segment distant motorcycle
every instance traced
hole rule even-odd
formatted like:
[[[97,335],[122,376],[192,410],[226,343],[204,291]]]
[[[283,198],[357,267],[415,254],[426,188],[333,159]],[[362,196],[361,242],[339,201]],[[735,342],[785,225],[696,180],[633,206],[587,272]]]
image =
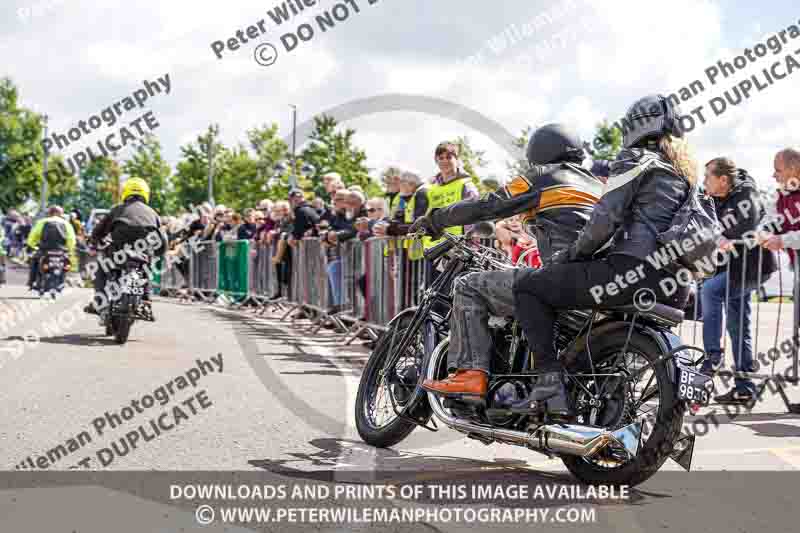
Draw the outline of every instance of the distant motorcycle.
[[[51,296],[54,300],[63,291],[67,272],[71,269],[71,264],[67,253],[62,250],[50,250],[42,253],[38,258],[32,260],[39,260],[38,271],[38,277],[33,288],[39,293],[39,297]]]
[[[118,344],[123,344],[127,342],[133,323],[137,320],[155,322],[149,297],[149,279],[144,267],[144,263],[137,260],[130,259],[118,270],[113,271],[107,282],[116,284],[119,297],[110,302],[108,307],[103,316],[107,335],[113,335]]]
[[[118,344],[125,344],[129,338],[131,327],[136,320],[155,322],[149,297],[150,293],[149,277],[145,266],[147,261],[130,257],[120,267],[110,272],[105,286],[114,289],[108,291],[111,297],[107,307],[100,312],[101,322],[105,329],[106,335],[113,336]],[[100,243],[89,242],[89,248],[101,254],[108,246],[111,241],[107,239]]]

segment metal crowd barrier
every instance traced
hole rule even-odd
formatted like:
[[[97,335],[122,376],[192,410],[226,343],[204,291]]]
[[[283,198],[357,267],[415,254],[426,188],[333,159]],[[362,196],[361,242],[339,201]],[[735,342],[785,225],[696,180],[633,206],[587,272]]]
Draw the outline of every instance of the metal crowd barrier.
[[[783,251],[776,254],[778,270],[769,276],[763,276],[763,253],[759,257],[755,282],[747,285],[747,261],[742,262],[741,280],[732,280],[731,261],[727,260],[713,278],[707,279],[697,287],[694,303],[686,312],[686,320],[678,328],[677,332],[687,343],[708,350],[703,332],[705,320],[712,311],[702,306],[703,286],[722,274],[727,275],[722,306],[721,343],[722,363],[733,370],[721,370],[719,376],[729,379],[750,380],[756,387],[756,399],[760,398],[768,387],[779,393],[789,412],[800,413],[800,404],[791,404],[785,392],[785,384],[800,385],[798,377],[798,326],[800,322],[800,278],[796,268],[791,268],[789,257]],[[731,338],[728,328],[731,319],[727,311],[737,308],[740,333],[736,338]],[[751,371],[741,370],[746,366],[742,360],[745,349],[753,353]],[[741,244],[746,248],[758,245],[744,241],[732,241],[740,247],[734,253],[743,254]],[[771,295],[777,302],[768,301]],[[787,305],[786,299],[791,299],[791,305]],[[737,288],[745,285],[745,291]]]
[[[198,243],[190,252],[188,285],[191,292],[206,301],[215,301],[218,297],[241,304],[249,301],[265,307],[278,292],[291,307],[282,320],[295,310],[301,309],[316,318],[316,330],[329,320],[339,329],[348,330],[348,344],[361,334],[375,339],[393,317],[401,311],[418,304],[424,281],[425,260],[413,260],[402,239],[373,237],[364,241],[354,239],[338,245],[338,256],[328,255],[326,246],[316,238],[303,238],[290,252],[291,275],[286,285],[282,285],[272,259],[277,250],[277,243],[269,245],[244,241]],[[796,270],[787,269],[788,259],[784,253],[778,255],[779,270],[766,279],[759,264],[754,290],[739,295],[739,323],[745,318],[745,305],[751,305],[750,335],[754,362],[754,372],[735,371],[728,374],[734,378],[760,380],[759,396],[769,384],[780,393],[790,412],[800,412],[800,405],[789,403],[783,388],[784,383],[798,384],[798,338],[797,325],[800,321],[800,278]],[[693,309],[686,309],[686,319],[675,331],[690,345],[703,346],[703,312],[701,304],[702,284],[695,298]],[[741,353],[749,341],[744,331],[737,339],[727,339],[727,311],[733,294],[729,283],[725,291],[721,346],[724,361],[736,363],[732,353]],[[168,290],[180,287],[180,278],[174,266],[164,270],[159,287]],[[778,302],[762,302],[763,297],[774,291]],[[730,262],[720,269],[730,276]],[[334,294],[338,292],[341,296],[337,302]],[[783,300],[791,298],[792,306]]]
[[[197,241],[194,246],[190,246],[189,259],[189,285],[190,291],[195,298],[206,301],[214,301],[217,295],[218,275],[218,244],[212,241]]]

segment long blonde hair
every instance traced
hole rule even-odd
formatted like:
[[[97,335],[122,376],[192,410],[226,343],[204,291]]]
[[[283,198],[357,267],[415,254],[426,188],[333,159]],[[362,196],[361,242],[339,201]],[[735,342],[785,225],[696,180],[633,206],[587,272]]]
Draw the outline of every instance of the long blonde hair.
[[[658,145],[661,151],[672,165],[677,169],[680,175],[684,176],[691,185],[695,185],[697,181],[697,172],[698,166],[691,148],[686,139],[682,138],[677,138],[668,134],[661,137],[658,141]]]

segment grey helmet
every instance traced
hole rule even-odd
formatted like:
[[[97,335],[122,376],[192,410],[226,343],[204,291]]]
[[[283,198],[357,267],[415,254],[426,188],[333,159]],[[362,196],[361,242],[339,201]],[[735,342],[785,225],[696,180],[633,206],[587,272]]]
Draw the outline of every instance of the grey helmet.
[[[566,161],[580,163],[585,157],[582,140],[578,134],[563,124],[553,123],[541,127],[532,134],[528,144],[526,153],[528,161],[531,165],[544,165],[559,161]]]
[[[623,143],[624,148],[630,148],[638,144],[643,140],[669,134],[675,137],[683,137],[683,131],[680,125],[681,112],[679,107],[673,104],[666,98],[661,95],[648,95],[635,102],[627,111],[622,121]]]

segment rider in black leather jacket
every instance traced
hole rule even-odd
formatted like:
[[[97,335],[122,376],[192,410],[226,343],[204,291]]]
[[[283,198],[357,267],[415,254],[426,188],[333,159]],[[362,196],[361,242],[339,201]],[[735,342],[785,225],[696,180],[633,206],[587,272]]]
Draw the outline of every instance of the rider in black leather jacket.
[[[517,271],[512,287],[513,303],[509,306],[493,305],[492,314],[507,314],[510,310],[522,326],[534,357],[534,368],[540,376],[529,397],[517,403],[516,407],[545,404],[548,412],[559,415],[570,414],[571,410],[564,383],[562,362],[558,359],[554,342],[554,327],[557,309],[596,308],[630,305],[638,291],[647,290],[658,301],[681,308],[689,290],[675,282],[673,268],[658,270],[645,259],[658,249],[655,233],[642,222],[643,210],[659,231],[666,229],[690,190],[690,182],[696,180],[696,165],[689,154],[678,119],[681,112],[662,96],[648,96],[638,101],[627,112],[623,137],[624,149],[611,167],[611,174],[602,196],[580,234],[564,249],[557,251],[543,270],[521,269]],[[454,324],[451,333],[451,350],[462,342],[466,345],[453,375],[442,381],[426,381],[423,385],[427,390],[458,397],[485,396],[485,382],[472,372],[476,369],[486,372],[483,362],[488,360],[486,340],[475,334],[473,320],[462,321],[466,324]],[[433,213],[417,225],[435,233],[452,221],[440,214]],[[497,303],[486,297],[487,286],[478,279],[465,276],[455,286],[471,284],[489,305]],[[474,304],[465,314],[482,318]],[[672,284],[660,283],[666,278],[672,278]],[[603,249],[602,257],[593,256]]]

